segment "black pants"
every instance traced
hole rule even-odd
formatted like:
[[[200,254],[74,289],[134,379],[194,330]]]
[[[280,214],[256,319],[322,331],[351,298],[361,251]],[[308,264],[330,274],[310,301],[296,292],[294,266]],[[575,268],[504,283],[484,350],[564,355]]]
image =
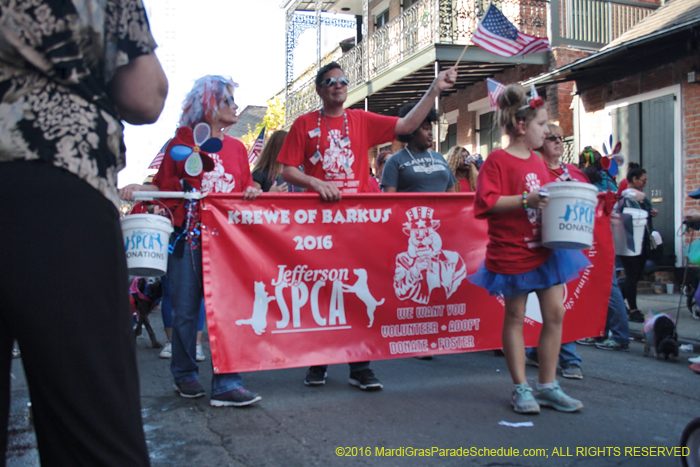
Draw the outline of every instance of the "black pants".
[[[138,373],[128,296],[128,283],[123,244],[117,210],[104,196],[74,175],[45,163],[35,162],[0,162],[0,466],[5,466],[10,390],[11,349],[14,338],[18,341],[29,389],[40,456],[41,466],[149,466],[149,461],[142,424]]]
[[[627,300],[628,305],[631,311],[638,309],[636,300],[637,294],[637,285],[642,276],[646,262],[647,257],[646,248],[639,256],[620,256],[625,272],[625,278],[622,290],[623,297]]]

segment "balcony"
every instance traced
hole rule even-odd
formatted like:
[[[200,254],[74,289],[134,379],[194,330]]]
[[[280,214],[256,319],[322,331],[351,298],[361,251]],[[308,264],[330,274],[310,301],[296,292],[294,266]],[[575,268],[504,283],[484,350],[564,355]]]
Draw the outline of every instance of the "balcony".
[[[552,17],[559,17],[559,22],[552,25],[552,36],[550,41],[553,46],[562,45],[569,45],[600,48],[616,39],[643,19],[652,13],[659,7],[658,3],[653,3],[623,0],[561,0],[552,2],[551,7]]]
[[[375,112],[392,114],[405,102],[419,98],[433,80],[437,61],[442,68],[454,65],[464,46],[468,44],[481,16],[488,5],[488,0],[421,0],[343,54],[338,48],[321,59],[321,66],[331,61],[338,61],[350,82],[346,106],[368,109]],[[621,34],[653,11],[657,5],[624,0],[552,0],[551,10],[549,0],[503,0],[494,2],[509,20],[524,33],[546,38],[548,29],[547,16],[560,18],[552,28],[550,42],[554,45],[568,44],[598,48]],[[521,57],[501,58],[471,44],[459,67],[459,82],[449,93],[484,80],[488,77],[521,63],[549,66],[549,57],[546,52]],[[314,79],[318,67],[314,66],[286,87],[286,120],[289,125],[301,114],[320,108],[321,103],[315,91]]]

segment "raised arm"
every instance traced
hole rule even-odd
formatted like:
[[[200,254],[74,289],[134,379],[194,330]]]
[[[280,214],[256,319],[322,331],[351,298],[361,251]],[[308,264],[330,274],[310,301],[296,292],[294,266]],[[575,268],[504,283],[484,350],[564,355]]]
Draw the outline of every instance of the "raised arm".
[[[457,70],[453,67],[440,72],[424,95],[415,107],[404,117],[397,122],[395,130],[395,134],[411,134],[422,123],[430,110],[434,105],[434,100],[443,91],[449,89],[455,84],[457,77]]]

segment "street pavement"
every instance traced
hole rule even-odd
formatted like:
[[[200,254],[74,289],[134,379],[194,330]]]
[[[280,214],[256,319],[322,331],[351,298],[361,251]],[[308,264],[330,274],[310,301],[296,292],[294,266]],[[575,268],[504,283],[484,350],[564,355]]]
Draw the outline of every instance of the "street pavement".
[[[643,342],[633,341],[629,352],[606,351],[578,344],[577,349],[583,359],[584,380],[558,379],[563,389],[586,404],[581,413],[569,414],[546,409],[534,417],[514,414],[508,400],[513,388],[504,359],[489,351],[441,356],[429,361],[410,358],[372,362],[372,367],[385,386],[383,391],[363,392],[347,384],[348,365],[331,365],[327,385],[311,389],[303,385],[304,368],[245,373],[244,386],[262,395],[262,401],[249,408],[215,408],[208,406],[208,398],[189,400],[178,397],[173,389],[168,360],[161,360],[145,336],[137,339],[141,381],[144,425],[153,467],[284,466],[577,466],[678,466],[680,458],[659,453],[657,447],[671,450],[678,445],[684,425],[700,415],[700,375],[688,370],[687,358],[700,352],[700,321],[693,320],[683,301],[678,328],[680,342],[693,345],[695,352],[681,353],[678,364],[643,356]],[[28,394],[19,358],[13,368],[8,467],[39,466],[27,405]],[[675,317],[681,295],[641,295],[638,300],[641,310],[665,311]],[[200,364],[200,380],[207,390],[212,376],[207,342],[203,343],[209,360]],[[531,427],[517,427],[498,425],[502,422],[533,422]],[[537,369],[527,367],[532,386],[536,383]],[[641,332],[641,324],[629,323],[633,336]],[[156,326],[159,339],[164,340],[162,327]],[[157,312],[151,318],[152,323],[160,323]],[[469,448],[483,449],[471,455]]]

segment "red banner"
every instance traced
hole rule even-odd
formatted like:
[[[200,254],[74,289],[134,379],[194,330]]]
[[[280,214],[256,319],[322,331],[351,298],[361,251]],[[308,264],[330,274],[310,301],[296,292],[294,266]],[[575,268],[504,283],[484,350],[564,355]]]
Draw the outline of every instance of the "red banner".
[[[494,349],[500,348],[504,303],[468,281],[467,275],[474,273],[484,258],[487,241],[487,222],[473,218],[473,194],[441,194],[418,194],[344,195],[339,203],[323,203],[316,194],[286,195],[264,194],[254,201],[243,201],[240,195],[210,195],[203,200],[203,270],[208,327],[215,372],[249,371]],[[603,333],[612,278],[614,256],[609,218],[598,208],[596,218],[594,246],[585,252],[593,263],[578,280],[565,285],[564,342]],[[525,333],[526,344],[535,347],[542,323],[537,299],[532,293],[527,306]]]

